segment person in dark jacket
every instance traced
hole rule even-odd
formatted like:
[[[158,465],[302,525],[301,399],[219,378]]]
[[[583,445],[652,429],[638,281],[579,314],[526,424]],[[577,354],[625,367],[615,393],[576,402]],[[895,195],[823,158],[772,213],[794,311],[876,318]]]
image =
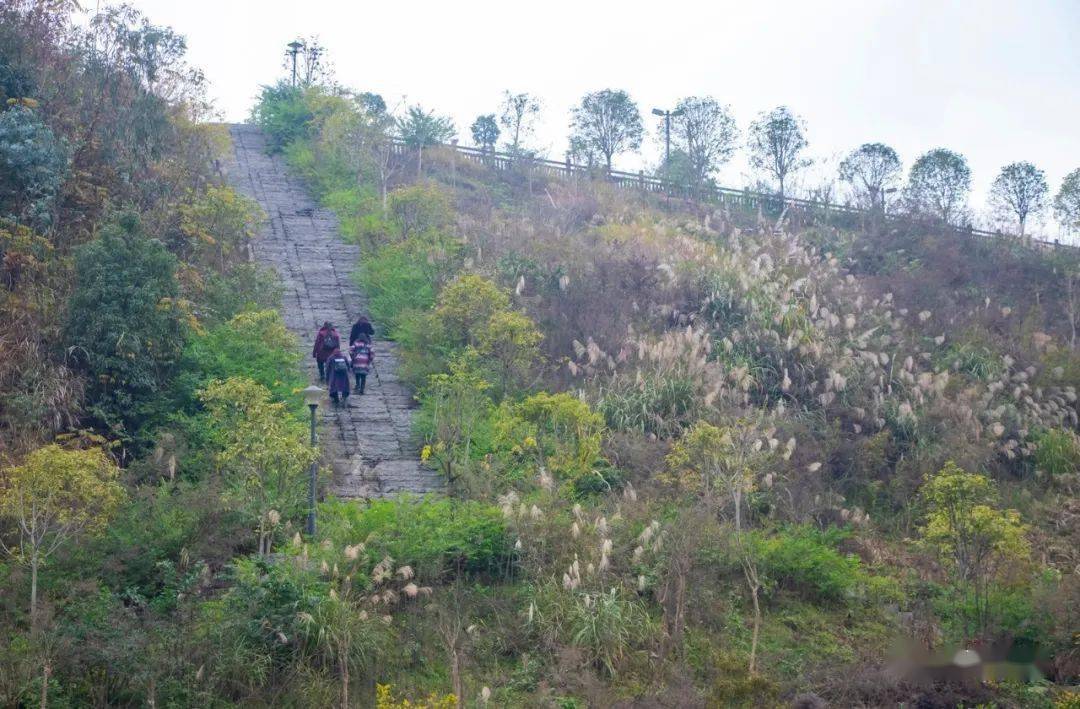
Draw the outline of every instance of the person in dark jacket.
[[[325,321],[323,325],[318,331],[313,348],[312,355],[316,360],[318,366],[320,382],[326,381],[325,363],[336,349],[340,349],[340,335],[330,321]]]
[[[350,345],[363,338],[360,336],[366,336],[366,341],[370,343],[374,336],[374,328],[367,316],[361,314],[352,326],[350,333],[349,342]]]
[[[341,352],[340,348],[335,348],[333,352],[327,359],[325,365],[330,398],[336,406],[339,402],[339,395],[342,402],[347,406],[351,389],[350,374],[352,366],[349,357]]]

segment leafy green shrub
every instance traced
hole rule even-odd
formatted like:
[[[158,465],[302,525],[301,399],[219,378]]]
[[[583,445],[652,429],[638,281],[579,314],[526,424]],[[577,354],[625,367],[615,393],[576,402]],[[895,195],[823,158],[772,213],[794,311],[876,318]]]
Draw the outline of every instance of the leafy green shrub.
[[[1080,439],[1075,432],[1064,429],[1048,429],[1037,434],[1036,439],[1035,465],[1037,470],[1047,475],[1054,481],[1080,472]]]
[[[323,205],[332,210],[338,216],[341,234],[346,238],[359,244],[369,250],[384,242],[393,226],[383,214],[377,191],[371,185],[363,184],[330,191],[322,199]]]
[[[940,369],[951,369],[983,381],[989,381],[1000,377],[1005,368],[1000,353],[995,352],[993,348],[982,340],[986,339],[979,335],[973,335],[965,339],[961,339],[947,347],[944,351],[935,355],[934,360],[936,366]]]
[[[368,555],[375,562],[389,555],[397,565],[411,565],[423,579],[431,579],[468,573],[494,576],[505,569],[510,557],[512,544],[499,508],[478,502],[443,499],[397,500],[375,500],[365,507],[352,502],[332,501],[320,506],[320,521],[327,537],[342,545],[364,544]]]
[[[495,444],[504,460],[521,473],[531,473],[535,466],[543,466],[559,480],[573,480],[591,473],[597,466],[605,464],[601,455],[601,444],[604,425],[602,416],[591,409],[588,403],[570,394],[539,392],[516,404],[504,403],[497,418]]]
[[[16,106],[0,113],[0,215],[27,216],[33,221],[42,224],[48,224],[53,200],[68,172],[69,149],[65,141],[56,137],[52,131],[32,109]]]
[[[296,401],[294,392],[305,384],[300,372],[295,337],[287,330],[279,313],[275,310],[241,312],[228,321],[192,338],[185,349],[183,359],[183,375],[179,376],[174,386],[178,403],[183,410],[192,411],[195,404],[195,392],[203,383],[213,379],[226,379],[232,377],[246,377],[269,389],[276,401]]]
[[[612,386],[602,392],[597,407],[604,417],[609,427],[616,430],[641,432],[663,438],[675,436],[691,424],[698,410],[697,391],[695,384],[689,379],[673,376],[660,379],[652,376],[643,376],[640,381],[619,382],[620,386]]]
[[[573,486],[574,496],[580,500],[591,496],[607,494],[621,489],[625,483],[624,477],[618,469],[608,466],[598,466],[597,468],[587,473],[582,474],[573,480]]]
[[[368,296],[371,317],[385,332],[394,337],[400,337],[399,327],[407,312],[430,309],[435,300],[433,273],[429,264],[408,242],[383,246],[362,262],[358,277]]]
[[[263,86],[259,99],[252,110],[252,119],[263,130],[266,137],[268,150],[272,153],[280,152],[288,145],[301,138],[306,137],[309,123],[314,115],[305,100],[304,89],[290,84],[283,80],[272,86]]]
[[[277,308],[281,301],[282,290],[278,274],[273,268],[253,263],[240,263],[232,266],[227,274],[208,273],[201,281],[200,304],[200,318],[204,325],[214,325],[228,320],[243,311]]]
[[[823,532],[808,526],[788,527],[772,535],[756,534],[753,542],[759,555],[762,572],[778,586],[802,594],[812,601],[844,601],[851,597],[865,576],[861,563],[855,556],[842,554],[834,548],[847,534],[841,530],[831,529]]]
[[[164,415],[160,393],[175,369],[185,340],[185,312],[178,300],[177,261],[160,242],[145,235],[134,217],[126,217],[104,229],[96,240],[76,250],[76,286],[69,303],[66,339],[73,357],[88,373],[88,411],[95,422],[121,440],[131,440],[145,424],[159,422]]]
[[[453,223],[454,212],[448,194],[434,184],[418,184],[397,188],[388,194],[387,208],[388,216],[397,229],[400,239],[419,238],[426,240],[438,239]]]

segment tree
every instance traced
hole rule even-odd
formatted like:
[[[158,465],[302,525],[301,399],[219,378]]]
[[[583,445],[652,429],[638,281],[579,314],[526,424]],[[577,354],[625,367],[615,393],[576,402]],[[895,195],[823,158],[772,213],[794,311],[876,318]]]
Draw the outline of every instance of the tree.
[[[486,152],[493,152],[501,131],[500,130],[494,114],[479,115],[470,128],[474,143],[479,146]]]
[[[1064,178],[1061,186],[1054,200],[1054,207],[1055,215],[1064,228],[1071,232],[1080,232],[1080,167],[1071,172]]]
[[[670,472],[669,477],[685,487],[704,490],[706,506],[711,509],[713,505],[713,489],[721,486],[733,503],[734,540],[754,609],[754,617],[749,664],[750,675],[756,673],[756,656],[762,619],[760,592],[764,585],[759,569],[757,546],[744,537],[742,515],[745,496],[755,488],[758,476],[773,455],[776,447],[775,443],[769,444],[770,431],[763,437],[759,430],[762,421],[741,421],[730,427],[719,427],[700,420],[675,446],[666,461]]]
[[[1049,189],[1044,172],[1028,162],[1016,162],[1003,167],[992,185],[990,192],[990,203],[997,210],[1015,217],[1019,228],[1019,236],[1024,237],[1028,217],[1040,213],[1047,205]]]
[[[541,102],[535,97],[527,93],[514,94],[509,91],[505,91],[499,119],[499,123],[507,130],[509,138],[508,150],[516,156],[523,151],[525,142],[533,133],[535,121],[541,109]]]
[[[508,310],[494,313],[480,331],[477,338],[477,347],[480,354],[491,359],[496,370],[504,393],[509,392],[514,385],[522,381],[532,370],[540,355],[538,347],[543,338],[532,319],[520,312]]]
[[[267,139],[267,148],[271,153],[280,152],[292,142],[308,135],[309,125],[314,116],[305,99],[304,89],[292,85],[286,81],[282,81],[272,86],[262,86],[260,97],[252,110],[252,120],[262,129]]]
[[[415,105],[408,108],[405,116],[396,120],[397,133],[407,147],[417,150],[417,173],[421,173],[423,148],[447,142],[455,135],[456,131],[453,122],[449,117],[439,116],[433,111],[425,111],[420,105]]]
[[[371,117],[377,117],[384,116],[387,112],[387,106],[384,99],[380,94],[371,92],[361,92],[356,97],[356,104],[364,113]]]
[[[190,240],[190,249],[206,263],[215,263],[220,273],[226,273],[230,261],[239,249],[243,248],[256,234],[259,221],[264,216],[257,203],[230,188],[211,185],[193,201],[179,208],[181,232]],[[207,259],[207,252],[213,255],[212,259]]]
[[[185,315],[176,278],[177,260],[160,242],[145,235],[135,217],[127,216],[103,228],[97,240],[78,248],[75,254],[75,288],[69,301],[66,339],[72,359],[88,373],[88,412],[97,424],[111,431],[112,435],[128,440],[151,418],[156,406],[161,405],[159,394],[170,377],[185,342]]]
[[[779,188],[779,197],[785,199],[787,179],[791,173],[809,165],[809,161],[801,157],[802,151],[807,147],[808,143],[804,135],[805,123],[785,106],[780,106],[767,113],[761,114],[750,126],[749,139],[750,161],[752,166],[763,171],[777,181]]]
[[[642,120],[637,106],[625,91],[606,89],[585,95],[578,106],[572,110],[571,143],[578,142],[593,149],[604,157],[608,171],[612,168],[613,157],[622,152],[639,148],[642,142],[643,130]]]
[[[39,225],[50,222],[53,200],[68,172],[68,149],[65,141],[56,137],[51,130],[31,108],[17,106],[0,113],[0,215],[28,218]]]
[[[974,631],[983,631],[989,619],[989,605],[988,592],[991,582],[1005,564],[1027,558],[1029,549],[1025,536],[1026,530],[1016,510],[1001,510],[996,507],[997,494],[992,481],[984,475],[966,472],[950,461],[933,476],[928,476],[920,494],[927,510],[925,524],[921,530],[923,542],[949,563],[955,581],[964,595],[970,594],[974,609]]]
[[[39,569],[58,548],[81,534],[92,534],[101,531],[125,498],[124,490],[118,481],[119,470],[99,448],[80,450],[66,450],[54,444],[33,451],[21,465],[6,469],[0,493],[0,514],[11,519],[17,527],[18,541],[13,547],[3,546],[18,562],[30,567],[31,574],[30,614],[32,625],[37,618],[37,594]]]
[[[911,206],[915,211],[935,217],[950,225],[960,216],[965,204],[971,181],[971,172],[966,160],[962,155],[944,148],[939,148],[930,151],[919,157],[911,168],[906,189],[906,196]]]
[[[693,184],[701,185],[722,165],[730,159],[736,148],[739,132],[729,107],[722,105],[711,97],[691,97],[680,99],[673,112],[671,129],[673,141],[689,160]]]
[[[881,143],[865,143],[850,153],[841,163],[839,167],[840,179],[850,184],[856,193],[857,199],[869,209],[880,212],[884,212],[886,191],[900,176],[902,165],[897,153],[890,147]]]
[[[290,415],[284,403],[272,401],[269,390],[252,380],[240,377],[231,377],[223,381],[216,379],[198,394],[211,421],[212,437],[219,447],[216,457],[217,467],[223,475],[228,499],[251,523],[257,533],[260,556],[269,553],[275,534],[283,522],[300,517],[307,492],[306,479],[308,468],[318,453],[306,443],[305,426]]]

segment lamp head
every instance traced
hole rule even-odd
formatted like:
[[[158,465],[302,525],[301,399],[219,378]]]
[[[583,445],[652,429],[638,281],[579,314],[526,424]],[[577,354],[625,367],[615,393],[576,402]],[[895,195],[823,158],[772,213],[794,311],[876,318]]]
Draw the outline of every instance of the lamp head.
[[[310,385],[302,391],[305,403],[313,409],[318,406],[325,391],[321,388],[315,385]]]
[[[657,108],[652,109],[652,115],[662,116],[661,117],[665,115],[665,111],[662,110]]]

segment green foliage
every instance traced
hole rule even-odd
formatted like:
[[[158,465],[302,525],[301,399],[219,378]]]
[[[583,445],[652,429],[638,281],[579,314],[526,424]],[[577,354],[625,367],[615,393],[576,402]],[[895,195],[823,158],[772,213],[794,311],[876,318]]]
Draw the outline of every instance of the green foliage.
[[[968,336],[960,338],[944,349],[934,354],[934,362],[940,369],[951,369],[977,379],[988,382],[1000,377],[1004,370],[1004,364],[999,353],[995,352],[983,334],[972,332]]]
[[[183,373],[174,383],[174,396],[182,408],[191,411],[195,402],[195,391],[210,380],[237,377],[249,379],[268,389],[276,401],[286,401],[294,398],[294,392],[303,387],[304,381],[299,372],[299,360],[295,338],[286,328],[279,313],[275,310],[244,311],[224,323],[191,337],[185,349],[182,362]]]
[[[612,167],[613,157],[617,154],[640,147],[643,134],[643,125],[638,107],[626,91],[609,89],[586,94],[578,106],[572,108],[571,141],[603,156],[609,171]]]
[[[954,583],[966,597],[969,593],[972,612],[968,632],[982,632],[990,622],[991,600],[989,593],[993,581],[1004,575],[1010,565],[1021,563],[1028,558],[1030,551],[1025,535],[1027,529],[1016,510],[1001,510],[996,507],[996,491],[992,482],[984,475],[966,472],[950,461],[937,473],[928,477],[920,494],[927,510],[926,521],[921,530],[923,542],[949,565]]]
[[[87,395],[89,412],[97,423],[118,438],[129,440],[147,423],[154,420],[158,397],[173,371],[184,343],[185,330],[176,277],[176,260],[161,243],[145,236],[133,218],[124,218],[118,223],[103,229],[98,239],[80,248],[76,254],[76,286],[69,303],[66,337],[73,358],[84,366],[89,377]]]
[[[503,391],[509,391],[531,374],[540,356],[539,345],[543,337],[529,317],[517,311],[504,311],[493,314],[480,331],[477,340],[477,350],[481,356],[489,359],[501,383]]]
[[[415,238],[428,242],[438,242],[453,222],[454,214],[448,193],[433,184],[418,184],[398,188],[388,193],[387,214],[397,227],[400,237],[404,239]]]
[[[415,105],[408,108],[404,117],[398,119],[396,123],[398,134],[409,147],[420,148],[447,142],[456,132],[453,122],[449,117],[439,116],[433,111],[425,111],[420,105]]]
[[[308,445],[306,428],[303,423],[288,415],[285,404],[272,401],[270,391],[251,379],[232,377],[224,380],[214,380],[198,394],[212,423],[211,438],[217,445],[216,466],[223,479],[226,497],[232,506],[243,515],[258,535],[260,554],[268,553],[275,537],[279,536],[286,521],[299,521],[306,496],[307,469],[318,453]]]
[[[231,266],[227,274],[209,273],[201,282],[199,295],[201,320],[203,324],[220,324],[245,311],[275,308],[280,305],[282,292],[279,276],[273,268],[254,263],[238,263]]]
[[[214,265],[220,273],[225,273],[238,252],[255,236],[258,223],[265,216],[257,204],[228,187],[219,187],[211,185],[191,203],[180,207],[179,211],[181,231],[189,241],[193,257],[204,263]]]
[[[307,135],[309,122],[315,117],[304,99],[305,89],[282,80],[273,86],[263,86],[259,99],[252,110],[252,119],[263,130],[267,140],[268,151],[272,153],[280,152],[288,145]]]
[[[320,520],[325,536],[340,545],[363,543],[367,557],[375,561],[390,556],[398,565],[410,565],[421,578],[434,580],[468,574],[496,577],[506,569],[510,559],[512,545],[500,509],[479,502],[445,499],[397,500],[375,500],[364,507],[352,502],[327,502],[320,506]]]
[[[430,465],[436,465],[451,483],[470,471],[472,461],[490,450],[491,428],[491,417],[494,407],[488,392],[491,386],[477,367],[475,350],[468,349],[451,359],[448,372],[431,375],[420,396],[421,414],[417,422],[417,429],[424,435],[425,445],[421,458]]]
[[[1035,465],[1037,470],[1055,481],[1064,481],[1070,476],[1075,476],[1080,470],[1080,438],[1072,431],[1065,429],[1047,429],[1037,434],[1035,438],[1036,449],[1035,454]]]
[[[495,284],[479,275],[466,274],[458,277],[446,285],[439,294],[435,314],[445,330],[447,337],[454,343],[466,344],[475,346],[478,342],[481,330],[496,313],[506,311],[510,304],[509,296]]]
[[[730,426],[715,426],[705,421],[698,421],[669,453],[666,461],[669,473],[660,478],[687,490],[702,493],[710,504],[716,495],[721,494],[733,503],[736,531],[740,532],[744,497],[754,490],[759,476],[774,452],[758,433],[755,421],[740,421]]]
[[[616,381],[602,391],[597,407],[604,416],[608,426],[615,430],[639,432],[643,434],[653,434],[660,438],[672,438],[691,425],[698,411],[697,388],[694,382],[688,378],[672,375],[660,377],[646,374],[638,381]]]
[[[373,255],[362,262],[358,277],[363,284],[368,295],[371,317],[393,337],[401,339],[403,322],[432,306],[435,299],[432,268],[426,261],[420,258],[411,244],[407,243],[382,246]],[[418,335],[427,327],[422,326]]]
[[[485,150],[489,151],[493,151],[500,134],[500,130],[494,114],[479,115],[471,125],[470,129],[473,140],[475,144]]]
[[[789,174],[810,164],[808,160],[801,156],[808,144],[805,135],[805,122],[785,106],[780,106],[767,113],[763,113],[750,125],[749,138],[750,164],[777,181],[779,194],[782,198],[786,193],[786,185]]]
[[[1065,176],[1059,189],[1054,199],[1054,211],[1057,218],[1066,228],[1074,232],[1080,232],[1080,167]]]
[[[10,548],[14,558],[31,569],[32,577],[30,608],[32,620],[36,614],[38,569],[60,547],[79,535],[100,533],[125,498],[124,488],[118,483],[119,470],[100,448],[81,450],[66,450],[53,443],[32,452],[21,465],[5,469],[0,494],[0,515],[9,519],[18,528],[18,542]]]
[[[52,201],[66,176],[69,158],[67,145],[63,139],[57,138],[35,111],[29,108],[17,106],[0,113],[0,215],[28,218],[32,223],[47,224],[51,221]]]
[[[754,534],[751,544],[756,544],[761,573],[778,587],[802,594],[808,601],[848,602],[859,592],[866,575],[858,558],[838,552],[834,547],[848,535],[839,529],[820,531],[810,526],[798,526],[780,530],[773,534]]]
[[[966,160],[962,155],[944,148],[938,148],[921,155],[911,167],[906,192],[906,196],[913,208],[926,215],[938,218],[947,223],[952,223],[958,218],[964,209],[971,182],[971,171]]]
[[[603,417],[591,409],[587,402],[566,393],[551,394],[541,391],[516,404],[504,403],[497,418],[495,444],[501,455],[521,475],[534,472],[537,467],[542,467],[561,480],[574,480],[590,473],[598,466],[605,465],[601,453],[601,442],[604,429]]]

